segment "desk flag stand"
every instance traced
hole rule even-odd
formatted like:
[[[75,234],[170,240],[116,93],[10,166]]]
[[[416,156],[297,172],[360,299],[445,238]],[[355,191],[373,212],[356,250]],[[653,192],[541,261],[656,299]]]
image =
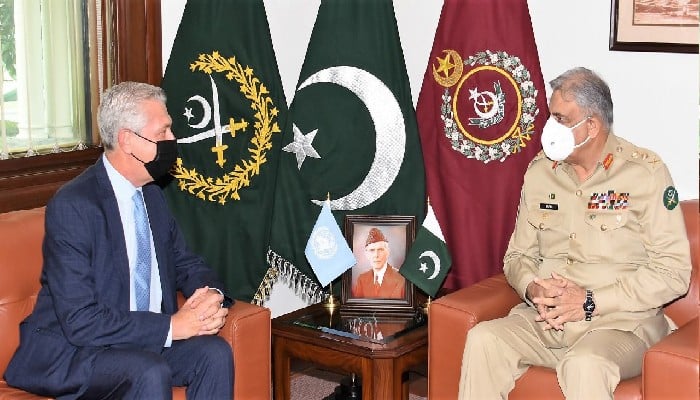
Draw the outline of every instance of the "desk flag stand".
[[[332,316],[332,314],[336,308],[338,308],[340,304],[340,301],[334,296],[332,286],[332,282],[330,282],[329,285],[329,294],[325,302],[324,303],[324,307],[329,310]]]

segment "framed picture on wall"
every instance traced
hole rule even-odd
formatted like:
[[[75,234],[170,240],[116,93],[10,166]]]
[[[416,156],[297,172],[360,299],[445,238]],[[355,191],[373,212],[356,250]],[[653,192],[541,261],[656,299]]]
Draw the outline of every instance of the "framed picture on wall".
[[[609,50],[659,52],[698,53],[699,0],[611,0],[610,36]]]
[[[404,278],[399,272],[408,251],[415,237],[415,217],[394,215],[385,216],[371,215],[346,215],[344,225],[346,237],[358,263],[343,274],[341,292],[341,313],[362,313],[387,312],[401,314],[410,314],[414,312],[414,288],[412,283]]]

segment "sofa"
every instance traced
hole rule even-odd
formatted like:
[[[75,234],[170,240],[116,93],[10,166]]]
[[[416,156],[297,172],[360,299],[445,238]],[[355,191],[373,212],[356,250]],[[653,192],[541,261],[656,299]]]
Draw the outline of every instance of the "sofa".
[[[642,399],[648,400],[665,399],[700,399],[700,354],[698,317],[700,308],[698,266],[700,256],[699,217],[699,202],[695,199],[682,201],[681,205],[691,249],[692,269],[690,288],[686,295],[665,306],[664,311],[679,328],[653,346],[644,355],[642,375],[621,381],[614,394],[615,400]],[[457,399],[462,355],[468,331],[479,322],[505,316],[511,308],[522,301],[506,280],[502,273],[441,297],[431,303],[429,314],[428,397],[432,400]],[[542,367],[531,367],[517,381],[508,399],[563,399],[554,370]]]
[[[0,339],[0,400],[32,400],[45,399],[8,386],[3,377],[8,364],[18,345],[19,337],[19,323],[32,311],[40,285],[39,281],[42,264],[42,253],[41,249],[44,232],[44,207],[29,210],[11,211],[0,215]],[[238,300],[230,310],[225,324],[219,333],[231,346],[234,355],[235,371],[234,396],[236,400],[266,400],[271,398],[271,341],[270,310]],[[175,399],[185,399],[185,390],[181,386],[173,389]],[[180,296],[181,305],[184,298]]]

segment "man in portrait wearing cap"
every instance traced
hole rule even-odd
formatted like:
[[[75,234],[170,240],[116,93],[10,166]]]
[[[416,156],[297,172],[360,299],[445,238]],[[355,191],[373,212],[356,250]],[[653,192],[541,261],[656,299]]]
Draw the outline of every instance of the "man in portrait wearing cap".
[[[360,274],[352,290],[353,297],[386,298],[403,298],[405,291],[405,279],[394,266],[389,265],[387,261],[390,253],[389,245],[387,240],[382,231],[375,227],[372,227],[368,234],[365,245],[365,255],[370,264],[371,268],[367,271]]]

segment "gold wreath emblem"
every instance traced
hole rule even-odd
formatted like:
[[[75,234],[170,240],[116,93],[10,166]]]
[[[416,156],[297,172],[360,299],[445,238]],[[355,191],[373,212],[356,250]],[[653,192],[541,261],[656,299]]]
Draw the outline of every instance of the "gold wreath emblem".
[[[232,170],[221,177],[213,177],[205,176],[197,172],[196,168],[188,169],[184,166],[182,158],[178,158],[172,172],[174,178],[178,180],[178,187],[183,191],[187,191],[202,200],[217,202],[223,206],[228,199],[240,200],[239,190],[250,185],[251,178],[259,174],[261,166],[267,161],[266,152],[272,148],[271,138],[272,134],[282,132],[275,120],[278,114],[278,110],[274,105],[273,100],[268,96],[269,92],[259,79],[253,75],[253,70],[248,65],[244,68],[236,61],[235,57],[223,58],[217,50],[209,54],[200,54],[197,61],[190,64],[190,71],[201,71],[208,74],[216,73],[225,73],[225,77],[230,81],[235,80],[239,85],[240,91],[251,103],[251,107],[255,112],[254,117],[256,121],[254,124],[255,132],[250,141],[251,145],[248,149],[251,157],[236,164]],[[230,118],[230,125],[234,123]],[[235,131],[232,126],[231,131]]]
[[[461,77],[463,72],[463,64],[462,59],[458,52],[450,49],[447,49],[442,52],[446,54],[444,58],[436,57],[436,60],[438,64],[438,68],[436,69],[434,64],[432,67],[434,80],[443,87],[450,87],[457,83]]]
[[[485,50],[469,56],[464,59],[463,65],[468,68],[473,68],[462,78],[464,71],[460,70],[460,77],[456,88],[451,93],[449,88],[439,81],[437,82],[446,88],[441,97],[439,111],[444,124],[444,134],[451,144],[453,150],[460,152],[466,157],[478,160],[486,163],[496,160],[504,161],[509,156],[518,153],[527,146],[527,142],[536,134],[535,121],[539,111],[537,100],[538,91],[532,79],[530,71],[524,66],[519,57],[502,51]],[[484,140],[466,130],[459,118],[457,107],[458,97],[461,89],[470,76],[483,70],[490,70],[501,74],[513,87],[516,98],[508,100],[517,102],[517,108],[513,122],[500,137],[494,140]],[[449,54],[450,50],[444,50],[449,55],[442,59],[438,58],[441,68],[434,70],[434,75],[441,70],[443,65],[447,66],[451,65]],[[444,72],[447,78],[457,74]]]

